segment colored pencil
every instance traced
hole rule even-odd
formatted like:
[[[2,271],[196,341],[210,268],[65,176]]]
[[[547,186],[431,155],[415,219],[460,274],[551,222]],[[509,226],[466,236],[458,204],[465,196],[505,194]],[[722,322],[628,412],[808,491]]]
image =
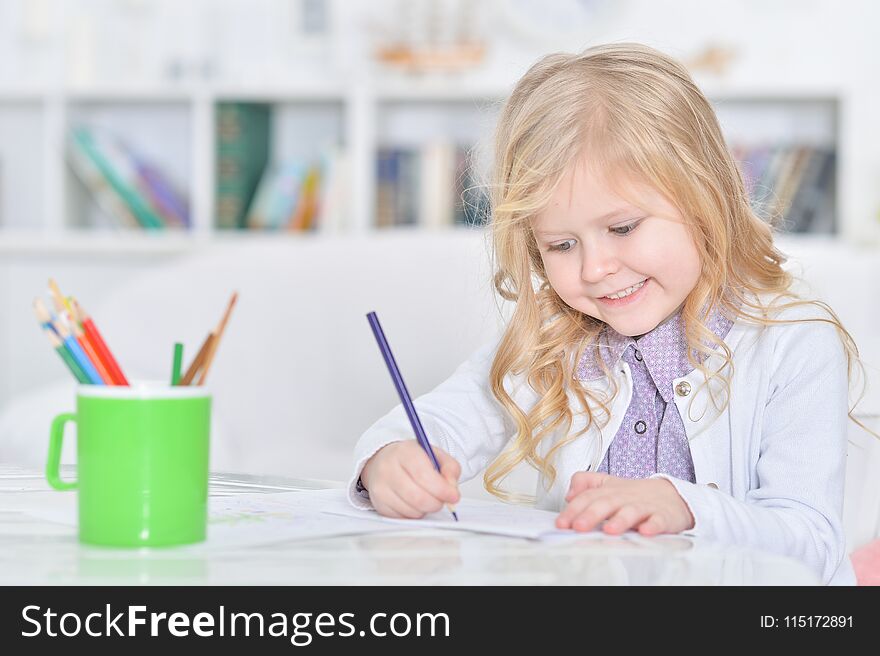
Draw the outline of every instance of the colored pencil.
[[[225,330],[229,318],[237,300],[237,292],[234,292],[231,297],[226,310],[219,324],[213,333],[215,337],[209,351],[206,356],[204,364],[202,366],[202,372],[197,384],[204,385],[209,370],[215,356],[216,352]]]
[[[83,347],[90,356],[97,359],[96,367],[101,371],[106,372],[109,378],[108,385],[116,385],[120,384],[112,369],[110,363],[103,357],[99,348],[96,342],[90,338],[89,334],[85,329],[82,317],[82,311],[75,298],[71,297],[68,300],[70,311],[70,321],[72,326],[74,326],[74,333],[78,338],[82,335],[81,345],[84,340],[90,348]],[[59,303],[56,299],[55,303],[56,309]]]
[[[433,465],[437,471],[441,473],[441,467],[434,453],[417,413],[413,402],[395,360],[375,312],[369,312],[367,317],[394,384],[418,441],[431,460]],[[455,520],[459,521],[454,506],[446,504]]]
[[[104,383],[108,385],[118,384],[107,362],[105,362],[98,350],[84,332],[78,310],[75,304],[75,300],[63,295],[56,281],[50,277],[49,282],[49,289],[58,316],[66,316],[76,341],[87,355]]]
[[[104,379],[107,385],[119,385],[121,384],[113,373],[110,365],[101,354],[95,342],[90,339],[83,328],[83,323],[81,317],[81,311],[75,298],[69,299],[71,316],[71,325],[75,336],[83,348],[92,360],[96,368]]]
[[[98,385],[104,385],[104,382],[94,365],[68,328],[62,321],[55,321],[55,325],[60,337],[71,356],[76,360],[93,384]]]
[[[183,344],[175,342],[174,349],[171,384],[173,386],[178,386],[180,383],[183,352]]]
[[[37,311],[37,317],[44,332],[47,336],[51,344],[54,349],[77,380],[79,383],[89,383],[90,381],[88,377],[82,369],[70,355],[62,343],[51,322],[44,322],[41,317],[39,312]],[[35,311],[37,310],[35,301]]]
[[[212,331],[206,338],[190,366],[180,381],[180,385],[185,386],[191,384],[195,376],[199,371],[215,339],[215,335]]]
[[[115,384],[112,376],[91,343],[87,338],[78,320],[74,316],[70,318],[70,326],[73,334],[76,340],[89,358],[105,385],[113,385]]]
[[[49,324],[53,326],[55,331],[64,345],[68,352],[85,373],[90,383],[98,385],[104,385],[104,381],[100,376],[92,363],[63,321],[57,320],[53,321],[51,315],[41,299],[37,299],[34,304],[38,319],[44,324]]]
[[[89,314],[74,299],[73,304],[77,317],[81,322],[86,336],[105,365],[113,380],[114,384],[124,386],[129,386],[128,382],[112,353],[109,349]]]
[[[49,289],[56,307],[56,311],[61,314],[66,310],[72,318],[73,313],[69,299],[63,296],[55,280],[50,278],[49,281]]]

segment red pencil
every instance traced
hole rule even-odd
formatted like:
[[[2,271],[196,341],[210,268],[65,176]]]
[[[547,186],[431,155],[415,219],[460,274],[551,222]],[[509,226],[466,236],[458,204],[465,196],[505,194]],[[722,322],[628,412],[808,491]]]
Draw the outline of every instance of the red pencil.
[[[72,302],[77,317],[73,319],[81,321],[83,329],[87,338],[113,378],[113,384],[124,386],[129,386],[129,383],[111,352],[104,341],[97,328],[90,317],[74,298]]]
[[[93,345],[86,337],[82,329],[78,327],[73,329],[74,337],[90,360],[101,378],[106,385],[114,385],[115,383],[112,375],[103,361],[97,353]],[[76,327],[76,320],[71,323]]]

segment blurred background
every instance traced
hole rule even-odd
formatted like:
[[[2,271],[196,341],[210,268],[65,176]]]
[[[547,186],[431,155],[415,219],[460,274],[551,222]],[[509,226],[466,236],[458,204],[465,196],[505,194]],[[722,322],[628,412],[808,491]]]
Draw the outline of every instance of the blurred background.
[[[480,186],[495,115],[514,82],[540,55],[624,39],[648,43],[682,60],[714,104],[758,211],[785,216],[778,241],[808,290],[831,303],[860,345],[870,375],[880,361],[880,287],[880,39],[880,5],[864,0],[471,0],[3,0],[0,14],[0,458],[42,463],[50,417],[73,406],[73,382],[39,330],[30,305],[52,276],[90,311],[130,377],[165,378],[170,370],[172,344],[183,340],[191,357],[235,289],[241,298],[211,375],[216,401],[215,468],[345,478],[356,436],[397,401],[362,314],[377,309],[414,394],[430,390],[478,346],[498,333],[505,311],[492,294],[484,228],[486,203]],[[859,410],[868,417],[880,411],[880,398],[870,388]]]

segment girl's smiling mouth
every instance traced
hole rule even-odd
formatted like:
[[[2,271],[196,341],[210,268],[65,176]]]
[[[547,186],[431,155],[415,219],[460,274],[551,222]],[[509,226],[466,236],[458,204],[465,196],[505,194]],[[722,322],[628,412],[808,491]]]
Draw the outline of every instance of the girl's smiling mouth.
[[[651,277],[639,283],[614,294],[615,298],[606,296],[600,297],[596,299],[605,305],[612,307],[620,307],[632,304],[644,296],[651,280]]]

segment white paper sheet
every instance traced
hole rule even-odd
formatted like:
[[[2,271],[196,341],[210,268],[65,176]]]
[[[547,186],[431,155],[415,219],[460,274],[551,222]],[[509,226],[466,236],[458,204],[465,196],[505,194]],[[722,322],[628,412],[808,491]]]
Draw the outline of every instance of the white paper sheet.
[[[444,529],[543,540],[608,538],[601,530],[582,533],[554,527],[557,513],[503,503],[464,499],[457,505],[458,523],[446,509],[417,520],[386,518],[374,511],[352,508],[344,489],[304,490],[269,493],[249,493],[209,497],[208,541],[201,548],[229,548],[261,545],[293,540],[416,529]],[[43,502],[18,509],[29,515],[58,523],[76,526],[75,493],[48,492]]]
[[[304,494],[314,495],[315,500],[321,499],[323,512],[350,518],[365,518],[407,529],[438,528],[534,539],[557,539],[567,537],[576,537],[580,539],[593,536],[608,537],[599,530],[588,533],[578,533],[572,530],[556,528],[555,521],[558,513],[505,503],[464,499],[455,507],[459,519],[458,523],[446,509],[419,519],[397,519],[384,517],[373,511],[353,508],[347,499],[346,490],[321,490]],[[301,492],[289,492],[271,495],[276,503],[302,504]]]
[[[314,497],[316,491],[298,491],[286,494],[296,495],[296,499],[286,503],[278,503],[278,494],[243,494],[231,496],[213,497],[209,500],[209,518],[207,547],[220,548],[263,545],[287,541],[332,537],[346,535],[378,533],[399,530],[395,527],[377,524],[365,518],[334,516],[321,512],[321,499]]]
[[[211,496],[208,501],[208,533],[206,542],[180,547],[187,549],[221,549],[264,545],[293,540],[311,539],[344,535],[378,533],[399,530],[399,527],[378,524],[365,518],[335,516],[322,513],[323,497],[316,497],[314,491],[293,492],[293,497],[281,504],[272,500],[279,495],[268,493],[252,493],[229,496]],[[76,494],[51,491],[24,496],[31,503],[14,505],[10,509],[38,519],[73,527],[78,525]]]

